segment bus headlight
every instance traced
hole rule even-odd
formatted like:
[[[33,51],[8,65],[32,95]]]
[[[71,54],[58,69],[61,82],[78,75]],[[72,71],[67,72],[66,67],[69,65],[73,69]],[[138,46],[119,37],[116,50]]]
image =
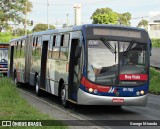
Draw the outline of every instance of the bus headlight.
[[[98,90],[96,89],[94,89],[94,94],[97,94],[98,92]]]
[[[140,94],[139,90],[138,92],[137,90],[136,95],[139,96]]]
[[[144,96],[144,91],[143,90],[140,92],[142,96],[143,94]]]
[[[93,92],[93,89],[91,88],[90,87],[88,91],[91,93]]]

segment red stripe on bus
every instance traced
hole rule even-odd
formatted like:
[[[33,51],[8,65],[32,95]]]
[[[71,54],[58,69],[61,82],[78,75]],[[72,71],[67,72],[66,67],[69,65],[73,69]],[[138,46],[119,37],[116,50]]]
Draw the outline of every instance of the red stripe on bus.
[[[133,80],[146,81],[148,78],[147,74],[120,74],[119,79],[122,80],[131,80],[132,81]]]
[[[87,88],[91,88],[96,89],[100,92],[108,92],[109,91],[111,87],[107,86],[103,86],[89,82],[85,77],[82,77],[81,82],[81,84]]]

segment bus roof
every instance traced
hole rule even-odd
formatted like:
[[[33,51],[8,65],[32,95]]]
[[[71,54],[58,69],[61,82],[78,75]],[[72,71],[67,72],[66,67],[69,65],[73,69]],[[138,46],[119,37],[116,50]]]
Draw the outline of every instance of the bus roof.
[[[5,45],[9,46],[9,43],[1,43],[0,41],[0,45]]]
[[[19,40],[19,39],[23,39],[27,37],[27,35],[26,35],[24,36],[23,36],[16,38],[11,39],[9,42],[13,42]]]
[[[145,29],[133,27],[118,25],[104,24],[85,24],[83,25],[75,26],[64,28],[59,29],[49,30],[38,32],[34,32],[33,35],[45,35],[53,33],[60,33],[72,31],[80,31],[84,29],[84,28],[91,27],[102,27],[115,28],[128,29],[132,30],[143,31],[147,32]]]
[[[65,28],[58,29],[48,30],[37,32],[32,33],[31,35],[35,36],[42,35],[47,35],[55,33],[61,33],[75,31],[81,31],[88,27],[105,27],[112,28],[123,29],[134,30],[147,32],[145,29],[133,27],[119,25],[105,24],[83,24],[85,25],[73,26]],[[22,39],[27,37],[27,35],[23,36],[22,36],[18,38],[11,39],[10,42],[17,41],[17,40]]]

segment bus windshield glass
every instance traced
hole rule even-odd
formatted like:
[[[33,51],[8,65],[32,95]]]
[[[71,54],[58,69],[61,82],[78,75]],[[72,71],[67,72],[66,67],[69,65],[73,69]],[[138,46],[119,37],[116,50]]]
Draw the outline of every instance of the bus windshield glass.
[[[147,56],[147,44],[142,43],[128,42],[120,42],[119,45],[120,45],[119,49],[120,65],[120,76],[119,74],[120,81],[120,85],[140,85],[144,83],[147,79],[147,76],[145,75],[149,74],[147,72],[148,63]]]
[[[0,63],[7,63],[8,61],[8,49],[0,49]]]
[[[139,85],[145,82],[140,80],[132,79],[129,80],[121,79],[121,76],[124,76],[125,74],[130,75],[145,75],[147,71],[146,69],[147,67],[146,59],[147,49],[147,44],[141,43],[132,42],[112,41],[108,41],[103,38],[98,39],[100,40],[89,40],[87,41],[88,47],[88,66],[87,75],[89,80],[95,83],[105,85],[116,85],[114,84],[121,85]]]

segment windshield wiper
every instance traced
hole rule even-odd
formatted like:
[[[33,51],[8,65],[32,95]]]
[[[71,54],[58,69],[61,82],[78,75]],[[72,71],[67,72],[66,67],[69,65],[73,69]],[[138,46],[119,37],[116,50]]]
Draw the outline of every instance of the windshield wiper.
[[[116,62],[116,56],[117,52],[116,51],[116,45],[115,43],[115,48],[112,47],[109,42],[104,39],[105,38],[100,38],[100,39],[109,50],[114,54],[115,54],[115,64]]]
[[[116,50],[111,46],[109,42],[107,42],[104,38],[100,38],[101,40],[110,51],[115,54],[116,52]]]
[[[126,56],[127,55],[129,51],[132,47],[134,43],[135,42],[131,42],[126,50],[123,55]]]

